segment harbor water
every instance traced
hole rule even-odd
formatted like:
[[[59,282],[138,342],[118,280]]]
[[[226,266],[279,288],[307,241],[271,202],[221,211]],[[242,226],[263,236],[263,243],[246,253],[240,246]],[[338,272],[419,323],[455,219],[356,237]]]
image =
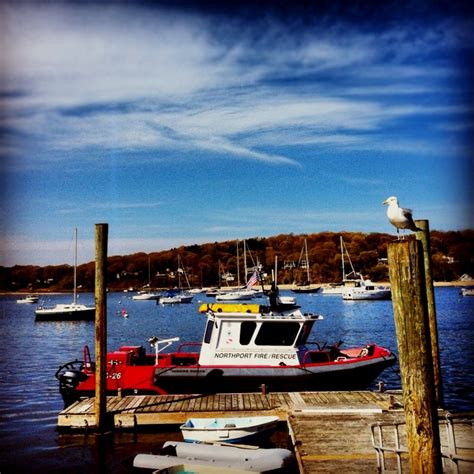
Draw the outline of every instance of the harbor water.
[[[34,311],[35,305],[17,304],[14,296],[3,296],[0,300],[0,328],[3,340],[2,354],[0,358],[0,442],[1,450],[0,473],[71,473],[96,472],[125,473],[131,471],[134,455],[145,452],[157,452],[159,445],[170,439],[181,439],[180,432],[116,432],[105,438],[89,434],[60,433],[57,429],[57,416],[63,405],[54,374],[61,364],[81,357],[83,345],[89,345],[93,354],[94,346],[94,322],[35,322]],[[190,304],[161,306],[154,301],[133,301],[130,293],[109,293],[107,303],[107,334],[109,351],[124,345],[143,345],[149,350],[147,340],[153,336],[164,338],[179,336],[181,342],[201,342],[206,316],[198,313],[198,303],[214,301],[199,293]],[[474,298],[460,296],[459,288],[443,287],[435,290],[443,384],[446,408],[452,411],[474,410],[474,374],[474,353],[472,346],[474,331]],[[333,344],[342,339],[344,347],[373,342],[397,351],[395,328],[391,301],[343,301],[340,296],[327,296],[319,294],[298,294],[297,299],[303,311],[320,313],[325,319],[316,323],[309,340],[321,343]],[[400,380],[396,368],[388,368],[380,377],[389,389],[400,388]],[[69,295],[52,295],[43,297],[42,302],[46,305],[72,301]],[[79,303],[93,304],[94,294],[80,294]],[[128,318],[121,316],[125,308]]]

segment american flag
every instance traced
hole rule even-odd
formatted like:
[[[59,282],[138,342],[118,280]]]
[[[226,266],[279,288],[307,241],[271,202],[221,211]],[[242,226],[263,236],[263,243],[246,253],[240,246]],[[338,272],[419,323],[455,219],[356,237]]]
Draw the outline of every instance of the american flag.
[[[255,271],[251,277],[248,281],[246,287],[249,288],[250,288],[256,284],[259,280],[257,272]]]

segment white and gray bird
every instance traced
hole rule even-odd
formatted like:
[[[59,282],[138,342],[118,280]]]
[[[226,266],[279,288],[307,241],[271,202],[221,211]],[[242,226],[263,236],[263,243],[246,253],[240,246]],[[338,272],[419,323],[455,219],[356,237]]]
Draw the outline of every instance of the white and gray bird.
[[[391,224],[395,226],[399,235],[399,229],[407,229],[411,230],[415,232],[420,230],[416,225],[413,219],[412,215],[412,211],[413,210],[399,207],[399,202],[396,196],[391,196],[384,201],[382,205],[388,205],[387,216]]]

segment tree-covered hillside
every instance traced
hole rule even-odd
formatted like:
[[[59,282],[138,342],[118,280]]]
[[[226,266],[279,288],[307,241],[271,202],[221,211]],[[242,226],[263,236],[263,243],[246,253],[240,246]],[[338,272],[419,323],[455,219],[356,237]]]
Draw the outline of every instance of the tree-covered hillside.
[[[338,282],[341,278],[341,259],[340,236],[342,236],[356,271],[375,281],[388,281],[387,252],[387,243],[394,239],[393,235],[374,233],[324,233],[301,235],[286,234],[265,238],[253,238],[246,240],[246,260],[248,269],[260,262],[264,271],[270,276],[277,256],[278,266],[278,280],[281,285],[304,281],[306,276],[304,265],[305,254],[302,250],[306,238],[312,283]],[[194,287],[236,285],[239,279],[241,284],[245,283],[243,242],[234,241],[228,241],[181,247],[149,254],[141,253],[123,256],[113,256],[108,258],[108,289],[121,290],[132,287],[140,288],[147,284],[150,276],[151,286],[157,288],[177,287],[179,277],[186,286],[185,273],[178,274],[178,255],[190,285]],[[473,260],[474,230],[444,232],[432,231],[431,238],[434,279],[438,281],[455,281],[464,274],[474,275]],[[27,266],[0,267],[0,291],[68,291],[73,287],[73,273],[71,265],[43,266]],[[79,289],[90,291],[94,290],[94,261],[77,267],[77,280]]]

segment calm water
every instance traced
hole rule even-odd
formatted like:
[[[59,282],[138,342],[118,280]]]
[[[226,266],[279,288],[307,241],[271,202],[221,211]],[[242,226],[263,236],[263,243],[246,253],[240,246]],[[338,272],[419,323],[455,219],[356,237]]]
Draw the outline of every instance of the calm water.
[[[56,431],[57,416],[63,406],[54,374],[60,364],[80,357],[84,343],[94,348],[94,326],[92,322],[34,322],[34,305],[21,305],[16,303],[16,298],[3,297],[0,301],[0,328],[4,343],[0,364],[0,444],[2,451],[0,462],[0,474],[12,472],[67,472],[71,473],[94,472],[126,473],[130,471],[135,453],[156,451],[157,445],[168,439],[180,439],[180,433],[115,433],[112,438],[103,440],[91,435],[61,435]],[[436,298],[443,381],[447,408],[454,411],[474,409],[473,377],[474,357],[472,347],[474,332],[474,298],[461,297],[457,288],[436,288]],[[197,301],[213,301],[199,294],[190,305],[161,306],[152,301],[132,301],[128,295],[116,293],[108,295],[108,348],[114,349],[123,344],[145,344],[151,335],[162,338],[179,336],[183,342],[200,341],[206,317],[197,312]],[[396,351],[396,340],[391,302],[343,302],[340,297],[317,295],[298,295],[298,302],[304,311],[313,311],[324,315],[325,320],[315,324],[311,340],[334,343],[341,339],[348,345],[376,342]],[[389,388],[400,388],[399,376],[388,368],[381,377]],[[43,302],[49,304],[72,301],[70,296],[51,296]],[[81,295],[80,303],[93,304],[93,294]],[[128,310],[129,318],[125,319],[120,315],[123,308]]]

